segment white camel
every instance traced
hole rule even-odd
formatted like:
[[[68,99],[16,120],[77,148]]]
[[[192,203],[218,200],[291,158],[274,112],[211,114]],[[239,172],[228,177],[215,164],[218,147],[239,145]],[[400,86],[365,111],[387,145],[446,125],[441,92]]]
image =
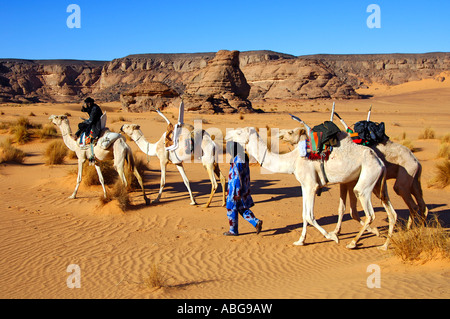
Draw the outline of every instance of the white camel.
[[[207,172],[212,185],[210,195],[208,200],[204,207],[209,207],[213,197],[218,187],[218,184],[215,175],[220,179],[223,193],[222,200],[222,207],[226,202],[225,185],[226,181],[224,176],[220,170],[218,163],[218,146],[211,138],[209,134],[202,130],[196,130],[192,131],[192,126],[183,124],[178,142],[179,147],[176,150],[170,151],[165,150],[165,142],[166,132],[164,132],[160,139],[155,143],[148,142],[137,124],[125,124],[121,127],[121,131],[128,135],[144,153],[150,156],[156,156],[160,159],[161,178],[159,194],[153,202],[159,202],[162,193],[165,185],[166,167],[169,162],[172,162],[177,168],[181,175],[190,195],[191,205],[197,204],[192,194],[191,188],[183,166],[183,162],[190,161],[194,158],[190,148],[192,136],[196,142],[201,139],[201,161]],[[189,149],[185,149],[187,144]],[[202,134],[200,137],[198,134]]]
[[[134,159],[131,148],[127,144],[124,137],[118,134],[117,139],[113,142],[105,149],[101,147],[102,135],[93,149],[96,162],[94,164],[106,199],[106,190],[104,184],[104,179],[97,161],[101,161],[113,158],[114,160],[114,166],[118,173],[119,177],[126,187],[127,183],[124,172],[124,164],[127,160],[129,168],[133,171],[142,189],[144,199],[147,205],[150,204],[150,200],[147,198],[143,184],[142,178],[134,164]],[[78,170],[77,183],[74,191],[70,197],[68,198],[75,199],[82,179],[83,163],[91,156],[92,150],[90,146],[85,149],[81,148],[76,138],[72,134],[69,121],[66,115],[52,115],[48,118],[54,124],[59,127],[65,144],[70,150],[75,152],[78,159]]]
[[[388,214],[389,222],[389,235],[381,249],[387,249],[396,220],[396,213],[389,201],[385,180],[386,169],[383,163],[370,148],[362,147],[353,143],[346,133],[341,132],[337,134],[338,146],[334,147],[329,159],[324,164],[324,169],[327,175],[328,183],[332,184],[336,183],[345,184],[356,181],[353,191],[360,200],[366,216],[365,220],[359,232],[346,247],[351,249],[355,247],[362,234],[374,220],[375,216],[371,201],[371,194],[380,177],[383,182],[379,191],[379,195]],[[300,155],[298,147],[286,154],[276,154],[267,150],[266,144],[260,137],[255,128],[247,128],[232,130],[227,132],[226,140],[232,140],[246,145],[246,151],[259,162],[261,166],[273,172],[281,173],[294,174],[296,178],[301,184],[302,192],[303,209],[302,213],[303,219],[303,228],[302,233],[298,241],[294,242],[294,245],[303,245],[306,237],[307,224],[311,224],[317,229],[328,239],[332,239],[338,242],[336,234],[325,231],[316,221],[314,215],[314,201],[317,190],[327,184],[320,168],[320,162],[316,160],[310,160]]]
[[[408,148],[400,144],[388,140],[384,143],[380,143],[371,147],[386,166],[386,179],[395,179],[394,190],[404,201],[408,207],[410,214],[408,219],[407,228],[411,226],[415,216],[418,215],[424,220],[428,214],[428,209],[424,201],[420,180],[422,169],[420,162]],[[341,185],[341,192],[343,195],[339,209],[338,220],[335,231],[338,235],[341,227],[343,215],[345,211],[345,205],[346,193],[349,193],[350,205],[350,213],[353,218],[357,220],[359,219],[356,209],[356,199],[353,193],[349,192],[346,185]],[[294,129],[283,129],[279,130],[279,138],[293,145],[297,144],[300,140],[302,128],[298,127]],[[413,195],[417,201],[417,205],[412,197]]]

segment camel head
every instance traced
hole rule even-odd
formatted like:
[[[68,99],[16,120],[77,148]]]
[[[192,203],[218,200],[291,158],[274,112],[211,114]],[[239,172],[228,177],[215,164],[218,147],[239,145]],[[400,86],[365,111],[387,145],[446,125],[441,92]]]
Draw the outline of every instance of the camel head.
[[[239,128],[232,130],[228,130],[226,134],[225,139],[227,141],[232,141],[242,144],[240,145],[244,145],[248,143],[252,134],[257,134],[257,130],[253,127],[247,127],[243,128]]]
[[[131,137],[132,137],[134,131],[136,130],[140,130],[140,125],[134,124],[125,124],[120,128],[120,132],[122,132],[126,134]]]
[[[68,121],[68,119],[66,115],[51,115],[49,118],[50,121],[54,124],[58,126],[60,126],[63,122],[64,121]]]
[[[279,134],[278,135],[279,139],[289,143],[293,145],[298,143],[300,140],[300,136],[305,134],[305,130],[297,127],[298,128],[292,129],[283,129],[279,130]]]

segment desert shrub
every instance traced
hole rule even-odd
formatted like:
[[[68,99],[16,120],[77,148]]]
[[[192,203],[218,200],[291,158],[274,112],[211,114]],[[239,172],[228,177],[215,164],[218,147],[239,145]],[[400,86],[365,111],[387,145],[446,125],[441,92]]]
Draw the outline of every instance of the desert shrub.
[[[22,164],[24,161],[26,155],[23,151],[12,146],[12,143],[10,139],[9,139],[4,142],[0,144],[0,163],[7,162],[12,162]]]
[[[441,139],[441,143],[450,143],[450,133],[448,133],[444,135]]]
[[[423,132],[417,137],[420,139],[434,139],[435,137],[435,131],[432,129],[428,127],[429,128],[425,128]]]
[[[393,253],[403,261],[407,262],[416,261],[427,261],[437,257],[450,258],[450,235],[442,226],[435,214],[434,217],[428,222],[414,224],[412,228],[408,230],[405,226],[400,226],[400,229],[393,234],[391,241],[391,246]]]
[[[439,146],[438,156],[439,158],[450,159],[450,144],[448,143],[441,143],[440,148]]]
[[[126,167],[125,168],[125,175],[128,182],[128,186],[127,189],[129,190],[133,190],[140,189],[140,186],[138,181],[134,174],[134,172]],[[145,172],[148,168],[146,162],[140,158],[135,157],[134,156],[135,162],[135,166],[143,179]]]
[[[17,125],[12,128],[12,132],[16,142],[19,144],[24,144],[28,142],[30,140],[31,134],[27,127],[25,126],[21,126]]]
[[[104,180],[105,185],[112,185],[117,179],[118,175],[113,165],[113,160],[103,161],[99,162],[99,164]],[[83,172],[83,178],[84,184],[88,186],[95,185],[101,185],[98,176],[97,172],[94,165],[89,165],[87,160],[84,165]]]
[[[400,141],[400,145],[401,144],[405,146],[413,152],[414,152],[415,149],[413,143],[408,139],[404,139]]]
[[[67,155],[66,156],[67,158],[72,159],[77,159],[77,157],[76,152],[75,152],[71,150],[69,150]]]
[[[436,174],[432,180],[428,183],[428,186],[432,186],[440,188],[444,188],[450,184],[450,160],[446,158],[446,160],[436,164]]]
[[[30,141],[32,133],[31,129],[41,129],[42,125],[38,124],[36,125],[31,123],[28,118],[24,117],[20,117],[10,128],[10,132],[14,135],[15,139],[18,144],[24,144]]]
[[[131,205],[131,203],[127,189],[119,179],[117,179],[112,188],[107,192],[107,196],[106,198],[102,195],[100,199],[101,204],[104,205],[113,200],[117,200],[119,204],[119,206],[124,212],[130,209]]]
[[[166,286],[167,279],[163,272],[161,270],[159,266],[155,263],[153,263],[150,267],[149,272],[146,277],[143,278],[143,284],[149,288],[160,288]]]
[[[41,139],[45,139],[54,138],[58,136],[56,128],[51,124],[47,124],[42,127],[42,128],[37,130],[36,133],[37,136]]]
[[[63,142],[59,140],[55,141],[48,145],[45,152],[46,162],[46,164],[51,165],[55,165],[64,163],[65,157],[67,154],[67,148]]]

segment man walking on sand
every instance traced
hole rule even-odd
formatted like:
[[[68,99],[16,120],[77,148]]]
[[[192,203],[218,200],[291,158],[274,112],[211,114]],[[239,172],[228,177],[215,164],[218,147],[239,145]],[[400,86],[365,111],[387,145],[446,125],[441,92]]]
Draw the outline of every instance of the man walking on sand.
[[[246,220],[256,228],[256,233],[259,234],[262,228],[262,221],[255,217],[254,213],[249,208],[255,205],[250,194],[250,178],[249,159],[242,146],[238,143],[229,140],[226,145],[227,153],[231,155],[230,168],[228,182],[228,191],[226,204],[228,221],[229,219],[230,230],[224,233],[225,236],[235,236],[239,235],[238,228],[238,216],[239,214]]]

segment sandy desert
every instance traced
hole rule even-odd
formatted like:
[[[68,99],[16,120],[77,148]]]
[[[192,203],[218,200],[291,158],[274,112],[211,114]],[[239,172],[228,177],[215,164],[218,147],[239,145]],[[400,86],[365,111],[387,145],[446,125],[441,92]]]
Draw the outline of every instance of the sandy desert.
[[[23,145],[13,145],[27,153],[24,164],[4,163],[0,164],[0,277],[2,298],[140,298],[162,299],[233,298],[293,299],[316,298],[426,298],[437,299],[450,297],[450,263],[448,259],[436,258],[425,263],[405,263],[389,251],[381,251],[376,247],[383,244],[384,239],[365,232],[357,249],[350,250],[345,247],[360,228],[346,213],[339,244],[325,239],[317,230],[309,226],[305,247],[292,245],[300,235],[302,224],[302,201],[300,185],[293,175],[273,174],[263,170],[256,164],[251,165],[252,193],[255,204],[253,211],[264,222],[262,232],[257,235],[251,225],[240,219],[240,237],[226,237],[221,234],[229,228],[225,208],[221,206],[221,187],[217,191],[209,208],[202,207],[209,195],[210,185],[206,171],[197,163],[184,164],[198,206],[190,206],[188,193],[174,164],[168,166],[166,186],[160,202],[146,206],[139,191],[131,192],[132,208],[124,213],[114,201],[100,206],[101,187],[81,184],[77,199],[68,199],[76,184],[77,159],[67,159],[62,165],[46,165],[44,154],[47,145],[54,140],[34,140]],[[387,135],[393,140],[405,133],[415,147],[415,155],[423,165],[422,184],[425,200],[431,214],[438,214],[445,228],[450,227],[450,188],[439,189],[426,185],[434,176],[440,137],[450,132],[450,74],[442,82],[431,79],[410,82],[395,86],[375,85],[357,90],[359,94],[372,95],[370,99],[336,100],[336,109],[349,125],[366,118],[368,107],[373,105],[372,121],[385,122]],[[184,122],[192,124],[196,120],[203,119],[203,129],[217,128],[224,132],[228,128],[251,126],[262,128],[292,128],[296,126],[287,113],[296,114],[312,126],[328,120],[333,99],[321,100],[253,102],[254,107],[263,109],[266,113],[212,115],[186,112]],[[0,103],[1,123],[12,122],[23,116],[38,124],[48,123],[48,115],[70,113],[69,121],[74,132],[82,114],[79,103],[52,103],[20,104]],[[148,140],[155,142],[166,129],[166,123],[154,112],[124,113],[119,102],[99,103],[108,113],[108,127],[117,132],[124,123],[138,123]],[[329,232],[336,225],[339,196],[339,185],[329,185],[316,201],[315,215],[318,222]],[[128,141],[136,156],[149,164],[144,176],[145,188],[152,201],[159,191],[160,174],[158,158],[145,156],[132,141]],[[373,197],[376,218],[374,222],[384,236],[387,231],[386,213],[379,200]],[[407,219],[408,211],[404,201],[393,192],[391,179],[388,184],[390,198],[400,218]],[[73,263],[80,268],[81,287],[73,289],[67,287],[68,267]],[[145,281],[155,264],[166,280],[162,288],[152,288]],[[381,272],[381,288],[371,288],[367,285],[369,265],[378,265]],[[418,139],[419,134],[426,128],[432,128],[437,136],[433,139]],[[176,121],[178,109],[170,108],[163,111],[172,121]],[[229,164],[222,162],[219,169],[227,176]],[[11,135],[3,129],[0,138],[3,142]],[[289,145],[280,143],[280,149],[289,150]]]

